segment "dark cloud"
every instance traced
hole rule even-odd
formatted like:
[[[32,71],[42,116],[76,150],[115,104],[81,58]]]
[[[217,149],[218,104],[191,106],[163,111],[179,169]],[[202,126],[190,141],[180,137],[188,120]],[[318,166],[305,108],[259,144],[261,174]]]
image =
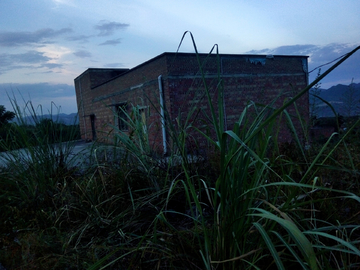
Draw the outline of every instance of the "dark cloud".
[[[121,38],[117,38],[119,39],[108,40],[98,45],[104,46],[102,45],[110,45],[115,46],[121,43]]]
[[[313,50],[311,57],[311,61],[312,61],[320,63],[324,61],[330,61],[335,59],[349,52],[352,48],[346,44],[330,44],[326,46],[319,47]]]
[[[276,48],[270,49],[257,50],[253,50],[247,53],[262,54],[285,55],[305,55],[309,56],[310,63],[319,63],[326,61],[330,61],[335,59],[347,53],[355,47],[348,44],[343,44],[333,43],[324,46],[312,45],[297,45],[281,46]]]
[[[13,61],[11,60],[11,56],[13,55],[7,54],[0,54],[0,63],[1,63],[0,67],[0,71],[5,69],[12,65],[13,65]]]
[[[80,58],[86,58],[91,57],[91,53],[87,51],[83,50],[79,50],[79,51],[73,53],[74,55]]]
[[[6,92],[7,93],[21,93],[24,97],[29,96],[38,96],[40,95],[44,97],[56,97],[69,96],[73,96],[75,92],[74,86],[66,84],[58,84],[42,83],[26,84],[8,83],[0,84],[0,92],[2,96],[7,96]]]
[[[63,67],[63,66],[62,64],[52,63],[45,63],[47,64],[43,64],[42,67],[45,67],[50,69],[59,68]]]
[[[44,28],[46,29],[41,29],[34,32],[27,32],[23,31],[13,32],[0,32],[0,46],[7,47],[21,46],[40,43],[49,43],[54,38],[61,35],[72,32],[72,28],[63,28],[59,30],[55,30],[50,28]]]
[[[33,84],[28,84],[4,83],[0,85],[0,96],[4,98],[2,98],[2,105],[5,105],[6,109],[12,110],[12,103],[17,102],[21,109],[25,108],[27,102],[30,100],[36,109],[43,108],[43,113],[48,113],[49,108],[55,109],[55,114],[61,106],[61,112],[68,113],[72,113],[77,111],[76,107],[76,103],[75,90],[73,85],[63,84],[37,83]]]
[[[128,24],[113,22],[109,22],[102,20],[104,21],[100,21],[98,25],[94,26],[95,29],[100,31],[98,35],[99,36],[109,36],[113,34],[116,30],[123,30],[125,29],[130,25]]]
[[[313,45],[291,45],[287,46],[281,46],[273,49],[253,50],[247,53],[260,54],[264,54],[283,55],[304,55],[308,54],[318,47],[319,46]]]
[[[245,53],[246,54],[269,54],[267,53],[271,50],[267,48],[266,49],[256,50],[252,50]]]
[[[109,68],[124,67],[124,64],[120,63],[108,63],[110,64],[106,64],[102,67]]]
[[[88,39],[94,36],[91,35],[79,35],[75,36],[72,36],[66,39],[69,41],[78,41],[82,43],[88,42],[90,40]]]
[[[314,45],[310,44],[306,45],[295,45],[283,46],[271,49],[255,50],[248,52],[249,53],[256,54],[291,55],[305,55],[309,56],[309,71],[314,71],[310,73],[310,82],[316,78],[318,68],[321,68],[321,74],[335,63],[337,59],[348,53],[355,48],[355,45],[337,43],[333,43],[322,46]],[[322,82],[324,89],[340,83],[343,84],[350,84],[353,77],[355,82],[360,82],[360,51],[358,51],[328,75]]]
[[[0,66],[0,75],[2,75],[8,72],[9,71],[18,69],[29,68],[32,66],[28,65],[19,65],[11,63],[7,64],[9,65],[4,66]],[[1,61],[1,56],[0,58],[0,63]]]
[[[27,68],[31,67],[32,68],[39,68],[45,66],[52,69],[51,65],[57,65],[55,64],[47,64],[46,62],[50,60],[52,60],[52,58],[45,56],[45,54],[44,53],[32,50],[24,53],[18,54],[0,54],[0,74],[4,74],[8,71],[16,69]]]
[[[34,64],[46,62],[52,59],[44,55],[45,54],[37,51],[28,51],[28,52],[21,54],[17,54],[9,55],[12,62],[25,63]]]

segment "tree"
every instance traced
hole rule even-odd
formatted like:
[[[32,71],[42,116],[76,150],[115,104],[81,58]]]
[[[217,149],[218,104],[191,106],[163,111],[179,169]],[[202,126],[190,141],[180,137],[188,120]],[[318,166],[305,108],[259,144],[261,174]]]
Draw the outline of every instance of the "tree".
[[[10,111],[7,111],[4,105],[0,105],[0,128],[4,125],[8,123],[10,121],[15,117],[15,113]]]
[[[320,108],[319,106],[320,102],[317,96],[320,96],[321,92],[321,83],[319,82],[311,89],[310,90],[310,119],[311,119],[313,123],[311,124],[314,124],[314,122],[317,118],[319,113]],[[321,74],[321,69],[318,70],[317,79]]]
[[[310,125],[311,127],[315,125],[316,122],[318,117],[319,117],[320,107],[321,102],[318,98],[319,95],[320,97],[321,91],[321,84],[319,81],[314,87],[310,89],[309,93],[310,93],[309,101],[310,109]],[[321,68],[319,68],[316,78],[319,78],[321,74]]]
[[[359,113],[360,106],[360,96],[358,90],[356,89],[352,79],[351,83],[347,88],[347,90],[343,93],[341,98],[342,104],[342,113],[345,117],[349,117],[360,114]]]

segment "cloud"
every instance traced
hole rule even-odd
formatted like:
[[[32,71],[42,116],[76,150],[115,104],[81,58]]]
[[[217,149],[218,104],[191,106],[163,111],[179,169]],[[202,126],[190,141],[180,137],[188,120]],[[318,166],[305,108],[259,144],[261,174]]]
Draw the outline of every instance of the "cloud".
[[[11,61],[21,63],[26,63],[35,64],[49,61],[52,59],[44,55],[45,54],[37,51],[28,51],[28,52],[20,54],[16,54],[10,55],[9,54]]]
[[[26,99],[27,96],[34,97],[40,96],[47,97],[73,96],[75,92],[74,86],[66,84],[60,84],[40,83],[28,84],[6,83],[2,83],[0,86],[0,92],[2,96],[7,96],[6,93],[13,93],[15,94],[20,93]]]
[[[124,64],[122,63],[111,63],[103,65],[103,67],[109,68],[124,67]]]
[[[47,64],[43,64],[42,67],[45,67],[51,69],[58,68],[62,68],[63,66],[62,64],[52,63],[45,63]]]
[[[19,31],[17,32],[0,32],[0,46],[7,47],[21,46],[34,44],[39,43],[47,43],[51,42],[51,39],[64,34],[72,32],[72,28],[63,28],[59,30],[55,30],[50,28],[45,28],[32,32]]]
[[[52,109],[56,112],[61,106],[61,112],[66,113],[72,113],[77,111],[76,104],[75,90],[73,85],[63,84],[38,83],[32,84],[18,84],[2,83],[0,86],[0,95],[3,97],[1,105],[5,105],[7,110],[12,110],[12,106],[11,101],[16,101],[21,109],[25,108],[27,102],[30,101],[36,109],[42,108],[44,113],[48,113],[48,111]]]
[[[356,46],[349,44],[331,43],[333,44],[328,44],[323,46],[315,45],[307,44],[309,45],[295,45],[281,46],[276,48],[270,49],[257,50],[253,50],[247,53],[263,54],[284,55],[305,55],[309,56],[309,63],[316,63],[320,65],[322,62],[331,61],[347,53]]]
[[[262,54],[285,55],[305,55],[309,56],[309,60],[310,82],[316,78],[318,68],[321,68],[321,73],[325,72],[329,68],[339,59],[343,56],[348,53],[357,46],[353,44],[341,43],[332,43],[322,46],[310,44],[304,45],[296,45],[282,46],[272,49],[254,50],[247,53],[254,54]],[[328,75],[322,82],[322,87],[327,88],[339,84],[349,84],[354,77],[355,82],[360,81],[360,69],[359,65],[360,61],[360,50],[354,54]]]
[[[123,30],[125,29],[130,25],[128,24],[113,22],[108,22],[103,20],[101,21],[100,21],[98,25],[94,26],[95,29],[100,31],[98,35],[99,36],[109,36],[113,34],[116,30]]]
[[[264,54],[283,55],[306,55],[317,49],[320,46],[312,45],[290,45],[288,46],[281,46],[276,48],[270,49],[257,50],[253,50],[247,53],[256,54]]]
[[[51,58],[46,56],[45,53],[36,51],[35,50],[31,50],[29,51],[24,53],[18,54],[0,54],[0,74],[3,74],[10,70],[16,69],[27,68],[29,67],[34,68],[39,68],[44,66],[49,65],[48,68],[51,68],[50,65],[56,65],[54,64],[49,64],[45,63],[53,59]],[[41,64],[43,65],[38,65]]]
[[[65,0],[54,0],[52,1],[56,4],[69,5],[71,4],[71,1]]]
[[[67,38],[68,41],[79,41],[83,43],[87,42],[90,40],[88,39],[94,36],[92,35],[78,35],[76,36],[72,36]]]
[[[121,38],[117,38],[119,39],[108,40],[98,45],[101,45],[99,46],[107,45],[111,45],[115,46],[121,43]]]
[[[79,50],[79,51],[73,53],[74,55],[80,58],[84,58],[91,57],[91,53],[87,51],[83,50]]]

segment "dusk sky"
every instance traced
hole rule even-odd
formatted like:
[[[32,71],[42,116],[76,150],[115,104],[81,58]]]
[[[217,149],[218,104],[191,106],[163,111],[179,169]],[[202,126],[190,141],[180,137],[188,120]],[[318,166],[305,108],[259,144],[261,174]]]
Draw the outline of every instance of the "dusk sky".
[[[172,52],[176,51],[184,31],[191,31],[194,36],[199,52],[208,53],[214,44],[218,44],[220,53],[235,54],[262,54],[309,55],[309,70],[327,63],[347,53],[360,44],[360,0],[354,0],[248,0],[166,0],[0,0],[0,105],[5,105],[8,110],[12,109],[7,93],[11,96],[15,95],[19,103],[23,105],[22,98],[26,101],[31,100],[35,106],[41,103],[46,114],[52,102],[61,107],[61,113],[70,113],[77,112],[74,84],[74,79],[88,68],[132,68],[164,52]],[[322,82],[323,89],[338,84],[350,84],[353,78],[355,83],[360,83],[360,50]],[[181,47],[179,52],[194,52],[189,35]],[[317,70],[310,75],[310,82],[316,77]],[[322,71],[331,66],[323,66]]]

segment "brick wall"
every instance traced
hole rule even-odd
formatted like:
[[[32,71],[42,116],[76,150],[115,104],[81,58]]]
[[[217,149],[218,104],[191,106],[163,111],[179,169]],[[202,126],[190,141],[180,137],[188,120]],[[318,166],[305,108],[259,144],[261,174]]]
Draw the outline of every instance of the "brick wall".
[[[175,127],[188,121],[199,127],[210,123],[208,117],[210,110],[205,91],[205,85],[200,75],[198,61],[194,54],[184,54],[164,53],[128,71],[120,70],[115,71],[107,70],[96,71],[90,69],[75,79],[75,84],[79,113],[79,121],[83,139],[92,139],[90,115],[95,115],[95,127],[97,138],[101,140],[111,140],[110,134],[115,134],[117,125],[115,108],[116,104],[128,103],[129,107],[138,105],[149,108],[149,114],[147,120],[149,127],[149,137],[155,149],[161,149],[162,141],[160,117],[159,92],[158,76],[162,74],[162,84],[164,92],[165,105],[169,119]],[[200,55],[200,61],[204,71],[206,84],[210,92],[215,111],[218,110],[217,103],[219,75],[223,81],[224,93],[225,118],[228,129],[232,129],[246,105],[251,101],[266,104],[276,100],[273,105],[276,109],[283,104],[284,100],[293,96],[307,85],[307,77],[306,73],[307,61],[306,57],[276,56],[272,58],[256,55],[219,55],[221,57]],[[298,102],[301,115],[307,120],[309,107],[308,95],[304,95]],[[281,122],[282,129],[279,139],[283,141],[290,141],[292,137],[285,122]],[[194,138],[202,145],[207,144],[202,138],[194,133]],[[291,116],[296,114],[294,105],[288,109]],[[295,120],[295,127],[300,131],[300,123]],[[215,131],[210,130],[213,136]],[[167,138],[168,143],[171,138]]]
[[[101,76],[100,72],[85,72],[75,80],[75,84],[79,114],[79,120],[82,139],[89,140],[93,140],[90,118],[91,114],[95,116],[95,127],[97,139],[108,142],[112,140],[112,135],[117,129],[116,105],[127,103],[129,109],[133,105],[135,106],[140,105],[143,107],[148,107],[150,115],[147,120],[149,124],[149,131],[152,135],[153,144],[162,140],[159,135],[159,117],[157,113],[161,108],[158,104],[159,94],[157,77],[166,71],[165,58],[158,58],[153,61],[146,63],[137,67],[130,72],[126,72],[112,80],[108,80],[109,74],[106,80],[100,80]],[[158,105],[154,107],[152,102]]]
[[[203,64],[206,81],[205,83],[210,93],[215,111],[218,111],[218,74],[222,80],[224,92],[225,122],[228,129],[232,129],[243,111],[250,101],[266,105],[274,101],[273,107],[278,108],[282,106],[285,99],[292,97],[307,86],[307,77],[305,71],[306,57],[283,57],[279,56],[269,59],[264,56],[230,55],[226,55],[219,58],[203,56],[200,60]],[[180,114],[181,121],[185,121],[187,115],[193,110],[193,117],[189,120],[197,120],[196,127],[209,123],[210,111],[203,81],[199,75],[198,61],[190,55],[177,55],[177,61],[172,59],[169,68],[168,82],[172,117],[174,119]],[[304,95],[297,101],[299,114],[307,121],[308,115],[308,95]],[[282,127],[279,137],[279,141],[288,142],[292,140],[292,136],[285,120],[277,125]],[[301,136],[301,126],[296,117],[292,117],[296,128]],[[291,116],[296,116],[295,106],[290,106],[287,110]],[[200,135],[195,137],[202,147],[207,144]]]

